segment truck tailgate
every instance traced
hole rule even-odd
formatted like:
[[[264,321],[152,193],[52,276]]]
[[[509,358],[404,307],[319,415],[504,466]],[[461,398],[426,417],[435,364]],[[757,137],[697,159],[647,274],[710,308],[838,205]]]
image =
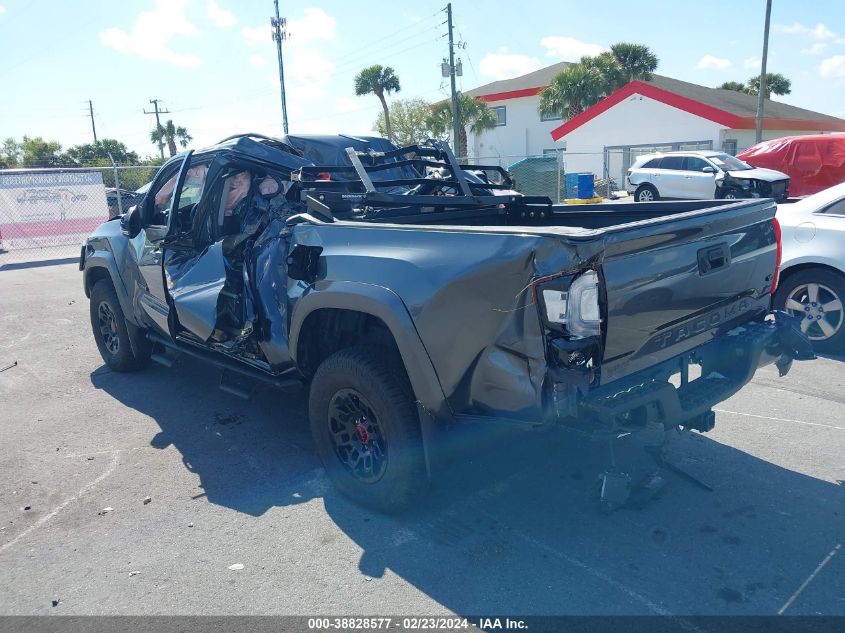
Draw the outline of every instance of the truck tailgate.
[[[778,253],[773,222],[776,206],[770,199],[718,207],[608,228],[602,272],[606,294],[605,344],[600,381],[605,384],[683,353],[769,309],[769,291]]]

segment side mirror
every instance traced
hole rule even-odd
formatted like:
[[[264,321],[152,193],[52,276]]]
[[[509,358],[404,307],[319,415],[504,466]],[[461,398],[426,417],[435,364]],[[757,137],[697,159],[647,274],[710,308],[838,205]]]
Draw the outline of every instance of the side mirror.
[[[136,205],[129,209],[127,213],[121,218],[121,233],[131,239],[138,235],[142,229],[141,220],[141,212],[139,207]]]
[[[716,169],[711,166],[707,166],[702,169],[702,172],[712,174],[716,173]]]

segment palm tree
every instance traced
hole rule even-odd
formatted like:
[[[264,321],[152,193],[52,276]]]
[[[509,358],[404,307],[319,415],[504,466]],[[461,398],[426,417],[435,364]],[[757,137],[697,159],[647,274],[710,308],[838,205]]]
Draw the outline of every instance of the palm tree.
[[[554,77],[548,86],[541,92],[538,110],[543,116],[551,116],[562,115],[568,118],[572,118],[600,100],[606,86],[597,80],[596,70],[579,63],[570,66]]]
[[[581,58],[580,62],[569,66],[552,79],[549,86],[541,93],[538,111],[545,116],[562,115],[569,119],[592,106],[632,80],[650,80],[658,64],[658,58],[644,45],[623,42],[612,45],[610,50],[594,57],[585,56]]]
[[[624,80],[623,85],[633,80],[650,80],[658,65],[658,59],[647,46],[633,43],[621,42],[611,46],[611,53],[618,62],[622,70]]]
[[[745,93],[747,93],[748,88],[745,84],[741,82],[731,81],[727,81],[718,86],[719,89],[728,90]]]
[[[779,95],[791,94],[791,81],[783,75],[779,73],[766,73],[766,85],[765,96],[768,100],[772,94]],[[750,78],[747,82],[747,90],[749,94],[756,95],[759,93],[760,75]]]
[[[150,135],[151,141],[161,149],[167,143],[170,156],[174,156],[177,152],[177,140],[184,150],[193,138],[188,133],[185,127],[179,126],[175,126],[172,120],[168,120],[164,125],[158,125],[156,129],[152,131]]]
[[[384,95],[401,91],[399,80],[394,71],[391,67],[384,67],[377,64],[364,69],[357,74],[354,80],[355,94],[359,96],[370,94],[375,94],[379,99],[382,105],[385,119],[385,125],[388,137],[392,140],[393,138],[388,107]]]
[[[476,135],[488,130],[494,129],[498,123],[498,118],[496,114],[485,102],[462,93],[458,95],[458,105],[460,112],[460,120],[462,125],[459,131],[459,138],[457,154],[460,158],[465,158],[468,153],[468,141],[467,128]],[[427,127],[433,136],[443,139],[447,138],[452,130],[452,106],[450,100],[443,100],[433,107],[427,121]]]
[[[766,87],[765,98],[770,98],[771,94],[780,95],[790,94],[791,90],[791,81],[783,75],[779,73],[766,73]],[[746,83],[731,81],[725,82],[718,87],[721,89],[731,90],[751,95],[757,95],[759,91],[759,86],[760,80],[759,76],[753,76]]]

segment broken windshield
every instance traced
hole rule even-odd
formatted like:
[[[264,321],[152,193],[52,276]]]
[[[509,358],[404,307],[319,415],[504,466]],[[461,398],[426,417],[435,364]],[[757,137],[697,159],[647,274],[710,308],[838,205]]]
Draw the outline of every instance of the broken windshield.
[[[725,171],[737,171],[754,169],[752,166],[735,157],[728,154],[720,154],[716,155],[710,156],[708,158],[721,169]]]

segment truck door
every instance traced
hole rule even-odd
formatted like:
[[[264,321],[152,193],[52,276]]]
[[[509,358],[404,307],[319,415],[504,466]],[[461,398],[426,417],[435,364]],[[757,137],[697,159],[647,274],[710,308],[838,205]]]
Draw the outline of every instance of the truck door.
[[[133,300],[156,326],[164,333],[168,333],[168,308],[164,287],[164,279],[162,275],[162,248],[168,232],[175,185],[186,159],[164,166],[151,185],[138,210],[141,217],[141,231],[131,241],[131,256],[136,259],[139,275],[134,281]]]

